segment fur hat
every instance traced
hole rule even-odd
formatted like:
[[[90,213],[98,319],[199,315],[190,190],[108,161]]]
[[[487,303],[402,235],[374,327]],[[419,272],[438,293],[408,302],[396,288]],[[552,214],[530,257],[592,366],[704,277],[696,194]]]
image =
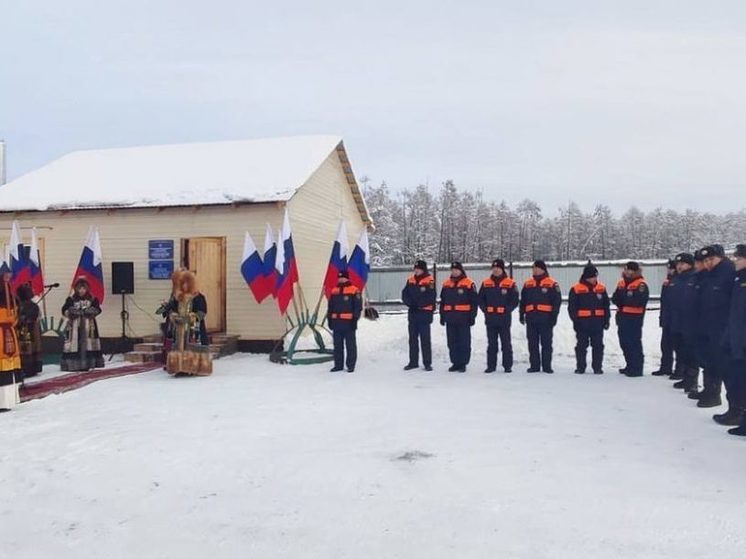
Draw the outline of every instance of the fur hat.
[[[742,258],[746,258],[746,244],[738,244],[735,249],[734,256],[737,257]]]
[[[463,266],[461,262],[455,261],[451,263],[450,269],[452,270],[456,269],[460,271],[462,274],[466,274]]]
[[[725,256],[724,251],[722,245],[716,244],[712,244],[701,249],[702,254],[704,258],[713,257],[718,257],[722,258]]]
[[[641,268],[640,267],[639,263],[635,261],[630,261],[625,265],[625,269],[634,272],[639,272]]]
[[[675,258],[675,263],[684,263],[693,266],[695,261],[695,257],[689,253],[679,253]]]
[[[90,285],[88,281],[85,276],[80,276],[75,279],[73,286],[76,291],[79,286],[84,286],[88,289],[90,289]]]
[[[414,269],[418,269],[424,271],[424,272],[428,272],[428,268],[427,263],[423,260],[417,260],[414,265]]]
[[[694,256],[695,261],[701,262],[704,261],[704,257],[703,253],[704,249],[699,249],[695,251]]]

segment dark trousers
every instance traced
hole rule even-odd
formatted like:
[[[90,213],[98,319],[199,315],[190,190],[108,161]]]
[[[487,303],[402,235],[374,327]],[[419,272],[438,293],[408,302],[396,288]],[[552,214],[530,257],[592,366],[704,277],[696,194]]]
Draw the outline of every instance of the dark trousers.
[[[348,369],[354,369],[356,364],[357,357],[356,330],[333,330],[334,361],[335,368],[342,368],[345,363],[345,348],[346,350],[346,365]]]
[[[619,342],[624,355],[627,370],[631,373],[642,373],[644,365],[644,356],[642,344],[642,332],[643,320],[640,318],[623,318],[617,321]]]
[[[487,368],[491,369],[495,369],[497,365],[497,358],[500,346],[502,346],[502,365],[504,369],[511,369],[513,365],[513,352],[510,326],[506,326],[486,325],[487,335]]]
[[[548,323],[544,324],[527,324],[527,332],[529,355],[530,368],[538,370],[548,371],[552,369],[553,339],[553,326]]]
[[[674,335],[669,327],[663,326],[661,333],[661,340],[660,344],[661,352],[661,356],[660,371],[664,373],[669,374],[673,372],[674,362],[674,353],[676,350],[676,345],[674,341]]]
[[[410,320],[408,325],[409,343],[409,364],[414,365],[419,365],[419,350],[421,344],[423,363],[424,366],[430,366],[432,363],[431,338],[431,324],[429,323],[414,321]]]
[[[603,340],[604,336],[603,329],[593,330],[588,330],[580,329],[576,331],[576,345],[575,349],[577,370],[583,372],[587,369],[587,350],[590,344],[592,350],[592,370],[595,372],[601,372],[603,368],[604,346]]]
[[[683,333],[671,333],[672,342],[676,357],[676,366],[677,370],[686,371],[690,369],[699,369],[699,365],[696,346],[696,341],[688,338]]]
[[[447,341],[451,363],[456,366],[465,366],[469,363],[471,354],[471,329],[469,325],[458,325],[446,324]]]
[[[722,391],[722,386],[729,368],[729,360],[721,348],[716,340],[720,340],[722,336],[716,335],[712,339],[708,339],[705,356],[706,366],[703,373],[704,384],[704,388],[709,394],[720,395]]]
[[[727,370],[724,380],[727,392],[727,398],[729,405],[729,409],[736,410],[746,411],[746,359],[735,359],[729,358]]]

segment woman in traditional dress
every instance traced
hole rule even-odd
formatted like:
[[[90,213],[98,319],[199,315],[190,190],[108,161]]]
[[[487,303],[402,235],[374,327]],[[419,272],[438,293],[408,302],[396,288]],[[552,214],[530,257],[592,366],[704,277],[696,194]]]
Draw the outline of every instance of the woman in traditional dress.
[[[91,295],[89,284],[85,278],[78,278],[74,285],[73,290],[62,308],[62,313],[68,320],[66,328],[66,336],[61,364],[61,370],[66,371],[87,371],[91,369],[104,367],[104,363],[98,329],[95,317],[101,313],[99,301]]]
[[[9,410],[20,402],[19,389],[23,379],[19,346],[16,330],[17,316],[16,302],[11,290],[7,275],[3,274],[0,284],[0,411]]]
[[[34,376],[41,372],[43,364],[42,358],[40,312],[39,307],[33,300],[33,291],[29,283],[18,287],[17,294],[19,302],[19,319],[17,329],[20,346],[22,366],[25,379]]]
[[[190,271],[184,271],[179,279],[179,289],[169,309],[169,315],[174,331],[174,344],[172,350],[167,357],[167,371],[172,374],[208,375],[212,373],[212,362],[209,350],[209,340],[205,320],[207,309],[206,297],[197,290],[195,274]]]
[[[181,278],[186,270],[181,268],[174,271],[172,275],[172,289],[169,299],[162,302],[160,306],[155,313],[160,315],[165,319],[161,327],[163,335],[163,362],[166,363],[168,354],[174,346],[175,326],[171,319],[171,314],[178,309],[177,297],[181,287]]]

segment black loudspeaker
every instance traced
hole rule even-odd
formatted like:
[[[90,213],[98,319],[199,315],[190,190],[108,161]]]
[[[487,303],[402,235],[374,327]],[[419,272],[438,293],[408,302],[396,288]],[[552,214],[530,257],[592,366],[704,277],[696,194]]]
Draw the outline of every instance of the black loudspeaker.
[[[112,294],[134,294],[134,264],[131,262],[112,262],[111,266],[112,268]]]

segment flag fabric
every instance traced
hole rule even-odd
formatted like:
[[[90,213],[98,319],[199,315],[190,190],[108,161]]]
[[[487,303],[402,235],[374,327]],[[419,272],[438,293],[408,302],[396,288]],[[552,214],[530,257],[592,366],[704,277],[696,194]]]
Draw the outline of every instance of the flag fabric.
[[[337,286],[339,272],[347,271],[348,265],[347,259],[348,251],[348,243],[346,226],[344,221],[341,221],[337,231],[337,236],[333,245],[323,285],[324,291],[327,298],[331,295],[331,291]]]
[[[260,303],[265,299],[272,294],[271,288],[267,290],[268,285],[265,279],[262,259],[256,246],[249,232],[246,232],[241,268],[242,275],[258,303]]]
[[[0,274],[11,274],[10,264],[9,266],[10,258],[10,249],[9,245],[5,244],[3,246],[2,259],[2,263],[0,263]]]
[[[40,296],[44,291],[44,283],[43,274],[41,266],[40,255],[38,243],[37,231],[34,227],[32,230],[32,237],[28,262],[29,260],[30,280],[31,286],[34,296]]]
[[[101,245],[99,232],[97,228],[91,227],[88,232],[77,269],[72,282],[73,287],[78,279],[83,278],[87,281],[90,287],[90,292],[92,296],[98,299],[99,303],[103,303],[105,295],[104,279],[103,274]]]
[[[367,283],[370,266],[370,255],[368,234],[365,228],[361,234],[359,239],[348,261],[348,269],[350,282],[362,291]]]
[[[14,291],[20,286],[31,281],[31,272],[28,260],[21,236],[19,222],[14,220],[12,223],[10,243],[10,253],[9,264],[11,275],[11,286]]]
[[[276,296],[277,272],[275,266],[276,262],[277,248],[271,226],[266,224],[265,240],[263,258],[263,289],[267,291],[274,299]]]
[[[277,245],[275,268],[277,272],[276,291],[276,297],[281,314],[284,315],[294,294],[294,285],[298,280],[298,272],[296,263],[288,213],[286,209]]]

